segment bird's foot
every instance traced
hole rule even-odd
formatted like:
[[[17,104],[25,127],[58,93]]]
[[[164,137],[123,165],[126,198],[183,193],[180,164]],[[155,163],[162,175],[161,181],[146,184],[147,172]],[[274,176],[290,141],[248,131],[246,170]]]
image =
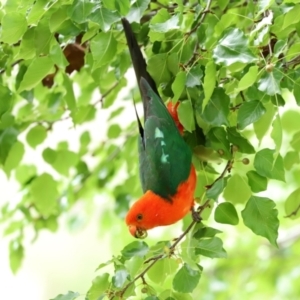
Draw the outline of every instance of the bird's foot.
[[[199,216],[199,212],[198,208],[196,211],[194,207],[194,205],[191,209],[192,218],[194,222],[198,223],[201,222],[202,219],[200,215]]]

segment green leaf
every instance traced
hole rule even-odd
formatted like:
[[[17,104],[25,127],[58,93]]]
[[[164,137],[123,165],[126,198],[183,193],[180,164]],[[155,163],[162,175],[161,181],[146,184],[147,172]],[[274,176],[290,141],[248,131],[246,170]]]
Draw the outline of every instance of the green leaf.
[[[263,114],[265,114],[266,110],[265,108],[260,101],[256,100],[253,101],[243,102],[238,111],[237,118],[238,125],[239,129],[243,129],[250,124],[255,122],[260,119]]]
[[[267,94],[272,96],[276,94],[281,94],[280,86],[280,82],[284,74],[278,70],[274,68],[273,72],[269,72],[265,71],[263,75],[258,82],[258,89],[263,92]]]
[[[87,294],[88,299],[91,300],[98,300],[103,298],[101,296],[105,294],[106,290],[110,287],[111,283],[109,281],[109,274],[107,273],[105,273],[98,276],[93,280],[92,285],[89,290]]]
[[[300,78],[298,79],[294,82],[293,90],[293,94],[295,98],[297,105],[300,106]]]
[[[296,5],[289,11],[285,14],[282,29],[284,29],[289,26],[293,24],[298,23],[299,20],[298,20],[300,12],[300,4]]]
[[[294,165],[300,163],[299,152],[295,151],[289,151],[284,158],[284,166],[286,170],[291,170]]]
[[[216,66],[213,61],[210,61],[206,64],[205,69],[205,75],[203,84],[203,88],[205,97],[202,104],[202,110],[205,108],[211,97],[215,88],[216,84]]]
[[[87,21],[87,18],[91,12],[94,6],[93,4],[86,0],[75,0],[68,10],[68,15],[70,18],[70,19],[79,24],[84,23]]]
[[[164,258],[166,259],[159,260],[147,273],[148,276],[150,280],[157,284],[164,284],[165,281],[167,277],[168,276],[175,273],[178,267],[178,263],[175,259],[169,258]]]
[[[173,286],[174,290],[175,290],[182,293],[191,293],[197,286],[201,276],[202,270],[199,266],[199,270],[192,269],[189,265],[185,263],[179,270],[174,277],[173,282]]]
[[[58,198],[59,194],[57,188],[57,183],[52,176],[47,173],[43,173],[43,174],[33,180],[30,186],[30,191],[32,198],[32,200],[38,210],[42,215],[46,217],[50,215],[58,205]]]
[[[143,266],[144,262],[144,259],[142,257],[134,256],[130,259],[125,261],[125,266],[129,273],[131,278],[134,278],[139,271],[140,271]],[[100,267],[96,268],[99,269],[99,268]]]
[[[26,19],[24,15],[18,12],[10,12],[6,14],[5,14],[1,21],[2,29],[1,40],[5,43],[9,44],[13,44],[18,42],[26,31],[27,29],[27,23]]]
[[[199,240],[197,244],[196,245],[195,252],[197,255],[201,255],[206,256],[212,258],[226,258],[227,256],[226,252],[223,248],[223,244],[221,239],[217,237],[212,237],[214,238],[203,239]]]
[[[65,74],[63,74],[63,81],[65,89],[65,93],[64,100],[65,100],[69,110],[72,112],[74,112],[76,108],[76,102],[73,87],[72,82],[70,78],[70,77]]]
[[[193,236],[195,239],[199,239],[209,237],[213,237],[217,234],[222,232],[221,231],[211,227],[202,227],[195,232]]]
[[[2,131],[2,133],[0,130],[0,161],[3,165],[4,164],[6,160],[11,148],[17,140],[18,132],[15,128],[11,127],[9,127]]]
[[[121,250],[122,255],[125,259],[129,259],[134,256],[143,257],[148,253],[149,249],[148,245],[145,242],[141,241],[134,241],[123,248],[122,252]]]
[[[217,201],[220,194],[221,194],[225,187],[227,183],[227,179],[225,178],[221,178],[215,182],[212,187],[208,189],[206,193],[206,197],[209,199],[214,199],[212,200]]]
[[[240,29],[234,28],[227,28],[224,32],[223,37],[219,40],[218,44],[213,51],[213,58],[217,64],[223,64],[229,66],[237,62],[244,63],[251,63],[257,59],[250,50],[247,45],[248,43],[248,39]]]
[[[246,89],[251,86],[256,82],[258,73],[258,68],[257,66],[254,66],[250,67],[247,73],[243,76],[239,82],[238,87],[236,92],[238,92]]]
[[[60,27],[63,23],[68,17],[67,14],[67,10],[64,8],[66,7],[60,7],[60,8],[53,12],[49,19],[49,26],[50,30],[52,33],[57,32]]]
[[[186,85],[186,86],[191,88],[193,87],[200,86],[201,84],[201,79],[203,76],[203,72],[200,66],[195,66],[191,68],[187,74]]]
[[[120,270],[116,270],[115,274],[112,278],[112,281],[113,285],[117,288],[119,288],[123,287],[123,286],[127,280],[127,278],[129,275],[129,273],[124,269],[118,269]]]
[[[68,293],[66,294],[60,294],[54,298],[50,299],[51,300],[74,300],[80,296],[81,295],[77,292],[68,291]]]
[[[266,113],[256,122],[253,124],[254,128],[254,131],[259,141],[260,140],[261,141],[264,136],[265,136],[271,125],[275,114],[276,112],[274,106],[270,101],[269,103],[265,104]]]
[[[251,195],[251,192],[250,188],[245,179],[238,174],[235,173],[230,177],[224,190],[223,197],[228,201],[235,203],[244,203],[248,200]]]
[[[172,30],[179,28],[178,24],[179,20],[179,19],[178,15],[173,15],[172,17],[165,21],[166,22],[160,23],[150,24],[150,29],[155,32],[164,33],[169,31]]]
[[[177,109],[179,121],[187,131],[191,132],[195,130],[195,121],[193,116],[194,114],[192,104],[190,100],[186,100],[181,102]]]
[[[268,181],[266,177],[259,175],[256,171],[252,170],[248,172],[247,173],[248,183],[252,191],[252,192],[257,193],[259,192],[264,191],[267,189]]]
[[[34,40],[34,36],[35,32],[34,28],[31,28],[26,31],[21,40],[21,42],[18,55],[17,56],[18,59],[24,59],[28,60],[34,58],[36,55]]]
[[[186,79],[186,73],[182,71],[177,74],[173,83],[172,84],[172,90],[174,94],[173,99],[172,97],[172,102],[175,103],[180,97],[183,91],[184,91]]]
[[[65,67],[69,65],[69,63],[64,54],[60,45],[57,41],[54,41],[50,49],[49,55],[55,65],[56,65],[60,68],[64,69]]]
[[[12,145],[12,146],[5,161],[4,168],[4,170],[8,176],[13,169],[17,168],[21,161],[25,152],[24,146],[21,142],[17,141]]]
[[[216,208],[214,213],[214,217],[215,221],[219,223],[233,225],[237,225],[239,222],[239,220],[237,212],[233,204],[229,202],[222,202],[224,203],[220,203]]]
[[[283,136],[282,129],[281,121],[280,116],[278,113],[275,119],[272,124],[273,129],[271,133],[271,138],[273,139],[276,146],[276,150],[278,153],[281,148]]]
[[[277,242],[279,222],[278,217],[277,218],[278,213],[275,203],[270,199],[263,197],[251,196],[247,203],[245,208],[242,212],[242,215],[245,225],[249,228],[256,234],[264,237],[268,239],[272,245],[277,246]]]
[[[258,173],[262,176],[283,181],[285,181],[285,174],[283,164],[283,160],[280,154],[277,154],[276,159],[274,158],[275,152],[274,150],[268,149],[263,149],[256,153],[254,161],[254,166],[257,172]]]
[[[75,167],[79,159],[78,154],[72,151],[65,149],[54,151],[50,148],[46,148],[43,153],[43,157],[48,163],[52,165],[52,166],[55,170],[63,175],[68,176],[69,176],[70,168]]]
[[[18,239],[10,242],[9,247],[9,253],[10,267],[13,273],[16,274],[16,273],[19,269],[21,266],[24,256],[24,249],[22,245],[19,241]]]
[[[1,99],[0,104],[0,116],[4,115],[3,114],[11,109],[13,101],[12,96],[12,92],[5,86],[0,83],[0,95]]]
[[[222,127],[213,127],[206,135],[209,148],[210,147],[216,151],[223,157],[226,159],[230,159],[231,157],[230,144],[227,138],[227,136],[224,128]]]
[[[208,103],[205,107],[203,112],[202,117],[207,123],[211,125],[218,126],[224,125],[228,126],[229,124],[227,117],[229,113],[229,106],[230,100],[228,96],[227,96],[222,88],[216,88],[213,93]]]
[[[255,149],[254,148],[247,139],[242,136],[236,129],[236,127],[228,127],[227,130],[228,137],[228,141],[238,148],[237,152],[246,153],[250,154],[255,153]]]
[[[143,14],[148,7],[150,0],[137,0],[131,5],[130,10],[126,17],[130,23],[135,22],[139,23],[140,20],[143,15]]]
[[[285,210],[287,217],[292,218],[290,219],[295,219],[300,217],[300,188],[299,188],[295,190],[287,197],[287,198],[285,202]]]
[[[293,149],[297,151],[300,151],[300,131],[298,131],[298,132],[294,134],[292,139],[290,143]]]
[[[109,139],[113,139],[118,138],[122,130],[121,131],[121,127],[117,124],[113,124],[111,125],[110,125],[107,132],[107,136]]]
[[[37,27],[35,27],[34,36],[34,42],[36,50],[36,55],[48,55],[50,47],[51,44],[54,39],[54,35],[50,32],[49,26],[47,21],[45,19],[40,21]]]
[[[148,60],[147,65],[147,69],[149,73],[154,79],[157,84],[168,82],[171,78],[171,75],[169,69],[168,71],[167,62],[167,58],[168,58],[167,54],[163,53],[164,54],[160,54],[154,55]]]
[[[33,88],[42,81],[43,78],[47,75],[54,72],[54,66],[52,61],[49,57],[43,56],[45,57],[38,57],[34,59],[33,60],[27,69],[26,73],[25,73],[20,85],[18,89],[18,93],[25,90],[29,90]]]
[[[21,185],[24,185],[29,182],[28,181],[36,176],[36,167],[32,165],[26,165],[22,164],[21,166],[20,164],[16,170],[15,176],[18,181]]]
[[[120,19],[120,17],[118,13],[114,11],[112,11],[104,7],[97,7],[97,9],[94,9],[92,13],[89,15],[89,19],[94,22],[97,23],[102,31],[107,32],[110,28],[111,25]],[[123,2],[125,1],[120,1]]]
[[[85,105],[87,106],[82,106],[77,108],[76,110],[74,109],[71,113],[72,118],[74,123],[77,124],[83,124],[83,123],[94,119],[96,112],[96,110],[94,106],[92,105]]]
[[[117,42],[114,37],[111,31],[110,33],[101,32],[96,36],[92,39],[91,44],[91,51],[94,61],[93,69],[95,70],[96,69],[111,62],[115,57],[117,50]]]
[[[41,125],[36,125],[30,129],[26,136],[26,139],[28,143],[32,148],[36,148],[36,146],[40,144],[46,139],[47,135],[47,131],[45,127]]]

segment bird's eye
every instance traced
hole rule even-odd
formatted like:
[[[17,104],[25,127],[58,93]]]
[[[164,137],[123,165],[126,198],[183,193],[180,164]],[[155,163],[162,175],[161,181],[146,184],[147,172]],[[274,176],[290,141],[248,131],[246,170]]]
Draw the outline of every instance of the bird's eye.
[[[140,221],[143,219],[143,215],[142,214],[138,214],[137,216],[137,220]]]

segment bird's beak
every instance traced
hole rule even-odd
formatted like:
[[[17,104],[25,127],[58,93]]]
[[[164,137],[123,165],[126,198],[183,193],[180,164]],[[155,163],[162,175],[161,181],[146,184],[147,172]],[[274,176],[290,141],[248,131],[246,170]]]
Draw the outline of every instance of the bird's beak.
[[[129,225],[129,230],[132,236],[134,236],[134,237],[139,239],[143,239],[147,237],[147,231],[144,229],[131,225],[130,227]]]

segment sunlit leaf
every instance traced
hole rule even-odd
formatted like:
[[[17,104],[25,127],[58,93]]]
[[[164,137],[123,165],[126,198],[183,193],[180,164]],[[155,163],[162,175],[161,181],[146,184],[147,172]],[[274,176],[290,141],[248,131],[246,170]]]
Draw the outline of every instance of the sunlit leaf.
[[[24,15],[18,12],[12,12],[5,14],[1,21],[2,29],[1,40],[6,43],[11,44],[17,43],[26,31],[27,29],[27,23],[26,19]]]
[[[194,129],[195,131],[195,121],[193,115],[193,109],[192,104],[190,100],[186,100],[179,103],[181,104],[179,105],[177,110],[180,123],[182,124],[187,131],[192,132]]]
[[[201,267],[197,270],[192,269],[188,264],[184,264],[181,269],[177,272],[173,280],[173,286],[174,290],[175,290],[182,293],[189,293],[193,291],[196,287],[200,279],[202,271]]]
[[[267,188],[268,181],[266,177],[259,175],[256,171],[250,170],[252,171],[247,172],[247,176],[249,185],[252,191],[256,193],[266,190]]]
[[[216,208],[214,216],[215,221],[219,223],[234,225],[237,225],[239,221],[239,219],[235,208],[234,205],[229,202],[222,202],[224,203],[220,203]]]
[[[275,203],[270,199],[263,197],[251,196],[247,203],[245,208],[242,212],[242,216],[245,224],[248,227],[256,234],[264,237],[268,239],[272,245],[277,246],[277,242],[279,222],[278,217],[277,218],[278,213]]]
[[[80,296],[81,295],[77,292],[75,292],[69,291],[68,293],[63,295],[64,294],[61,294],[57,296],[55,298],[49,299],[52,300],[74,300]]]
[[[252,62],[256,60],[256,58],[253,54],[248,47],[248,41],[246,37],[243,32],[239,29],[235,28],[229,28],[225,30],[222,38],[219,41],[217,46],[213,51],[213,57],[216,63],[221,64],[228,66],[234,63],[239,62],[244,63],[248,63]]]
[[[129,259],[134,256],[138,256],[142,257],[146,255],[148,253],[149,249],[148,245],[145,242],[141,241],[134,241],[126,246],[121,252],[123,256],[125,259]]]
[[[258,84],[258,89],[263,92],[264,92],[268,95],[270,95],[272,96],[276,94],[280,94],[281,93],[280,88],[280,82],[283,76],[283,73],[276,69],[274,69],[273,72],[269,72],[265,71],[262,77],[259,79]]]
[[[286,214],[289,218],[294,219],[299,218],[300,214],[300,188],[299,188],[295,190],[287,197],[287,198],[285,202],[285,210]]]
[[[254,161],[254,166],[257,172],[258,173],[262,176],[283,181],[285,181],[285,175],[283,163],[283,159],[279,153],[275,158],[275,150],[267,149],[263,149],[256,153]]]
[[[205,107],[202,116],[205,121],[209,124],[216,126],[225,125],[229,125],[227,117],[228,117],[229,111],[229,101],[230,103],[229,97],[225,94],[224,90],[220,88],[216,88],[213,93],[209,101]]]
[[[203,239],[199,240],[197,244],[196,243],[195,253],[198,254],[212,258],[226,258],[227,256],[226,252],[223,248],[223,244],[221,239],[217,237],[211,237],[213,238]]]
[[[238,123],[238,128],[243,129],[250,124],[251,124],[257,121],[266,111],[265,107],[264,107],[260,101],[251,101],[247,102],[244,102],[241,106],[238,111],[237,119]]]
[[[117,49],[117,43],[112,33],[108,33],[102,32],[92,39],[91,44],[91,52],[94,60],[94,64],[93,68],[95,69],[107,64],[113,60],[115,56]]]
[[[244,203],[248,200],[251,195],[251,191],[249,186],[246,181],[246,179],[242,177],[238,174],[233,174],[228,180],[227,184],[224,190],[223,196],[226,200],[231,202],[234,203]]]

